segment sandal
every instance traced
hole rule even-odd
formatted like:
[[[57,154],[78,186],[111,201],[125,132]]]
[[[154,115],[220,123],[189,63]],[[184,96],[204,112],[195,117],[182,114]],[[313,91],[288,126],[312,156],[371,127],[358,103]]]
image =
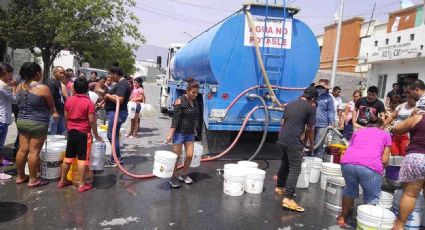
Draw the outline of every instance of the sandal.
[[[21,180],[16,180],[15,183],[17,184],[21,184],[29,182],[29,177],[28,175],[25,179]]]
[[[282,202],[282,207],[288,209],[289,211],[304,212],[305,210],[304,208],[295,203],[292,205],[287,204]]]
[[[72,185],[72,182],[68,180],[67,180],[64,182],[59,181],[58,185],[57,183],[57,188],[63,188],[67,186]]]
[[[49,184],[49,183],[48,181],[39,179],[37,182],[33,183],[32,184],[28,183],[28,188],[33,188],[43,186]]]
[[[275,191],[276,195],[280,195],[278,196],[284,195],[285,189],[284,187],[275,187]]]

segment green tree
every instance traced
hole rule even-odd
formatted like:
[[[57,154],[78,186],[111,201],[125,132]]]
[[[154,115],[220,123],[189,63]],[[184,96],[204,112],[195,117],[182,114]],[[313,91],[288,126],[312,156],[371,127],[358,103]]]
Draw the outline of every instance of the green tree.
[[[83,54],[83,58],[84,62],[89,62],[91,67],[103,69],[107,69],[113,65],[113,64],[118,63],[123,69],[127,74],[131,74],[135,72],[135,65],[134,67],[135,59],[133,51],[136,47],[134,45],[124,42],[121,36],[117,35],[117,36],[108,37],[107,41],[98,40],[96,44],[92,44],[92,46],[85,48]],[[108,45],[108,49],[104,49],[105,43],[109,44]]]
[[[110,48],[110,44],[117,44],[118,40],[130,49],[134,48],[137,43],[144,42],[144,38],[139,32],[137,27],[138,21],[137,17],[127,9],[136,5],[134,0],[19,0],[10,0],[7,12],[7,18],[0,21],[0,26],[9,46],[13,48],[28,48],[34,54],[40,53],[44,64],[44,75],[45,80],[49,74],[49,70],[54,60],[59,52],[64,49],[70,50],[71,52],[83,54],[86,52],[91,52],[95,46],[101,54],[105,51],[101,51]],[[133,38],[134,44],[125,44],[123,37]]]

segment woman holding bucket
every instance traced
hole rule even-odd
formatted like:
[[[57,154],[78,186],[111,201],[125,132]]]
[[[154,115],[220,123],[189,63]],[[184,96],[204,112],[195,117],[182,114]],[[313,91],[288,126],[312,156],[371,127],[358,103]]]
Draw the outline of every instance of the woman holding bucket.
[[[341,160],[341,167],[343,176],[346,184],[343,192],[342,205],[342,212],[337,218],[338,225],[343,228],[346,227],[346,219],[350,210],[354,203],[354,199],[358,197],[359,193],[359,185],[361,186],[364,192],[363,196],[365,204],[378,204],[381,190],[382,181],[381,176],[385,166],[388,162],[390,154],[391,140],[391,136],[386,132],[381,129],[383,122],[380,118],[375,116],[370,118],[369,123],[367,128],[360,129],[353,134],[349,147],[346,151]]]
[[[54,119],[58,119],[59,115],[56,111],[51,92],[48,87],[39,83],[42,78],[42,69],[36,62],[26,62],[21,66],[20,73],[23,82],[17,86],[17,101],[19,109],[17,122],[17,126],[19,133],[19,149],[17,153],[16,160],[17,173],[16,184],[21,184],[27,181],[29,188],[45,185],[49,182],[37,178],[37,174],[39,169],[40,160],[39,155],[46,138],[50,119],[50,114],[52,114]],[[29,177],[25,175],[24,169],[27,159],[28,156]]]
[[[187,82],[186,94],[185,94],[175,101],[175,109],[170,131],[167,137],[167,143],[173,142],[173,151],[178,155],[173,175],[170,181],[171,188],[178,188],[181,187],[179,180],[187,184],[193,183],[193,181],[187,174],[193,156],[195,136],[196,122],[200,115],[200,111],[197,99],[199,91],[199,84],[191,78]],[[186,151],[186,156],[183,169],[183,174],[177,177],[177,163],[181,155],[183,144]]]
[[[407,148],[407,154],[402,163],[399,176],[399,180],[404,183],[403,194],[399,205],[399,213],[393,228],[394,230],[404,229],[404,226],[407,221],[410,214],[415,209],[416,200],[422,189],[425,189],[425,116],[422,114],[418,115],[415,115],[396,125],[393,131],[395,134],[402,135],[410,131],[410,142]],[[425,84],[421,81],[416,81],[409,86],[410,94],[414,99],[419,100],[420,98],[419,92],[425,90]]]

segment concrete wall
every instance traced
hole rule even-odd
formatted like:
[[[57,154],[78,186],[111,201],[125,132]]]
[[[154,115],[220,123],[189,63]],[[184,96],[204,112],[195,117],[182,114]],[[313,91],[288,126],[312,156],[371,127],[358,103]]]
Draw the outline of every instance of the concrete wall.
[[[338,72],[336,76],[335,82],[335,86],[339,86],[341,88],[341,92],[342,96],[347,100],[345,101],[350,101],[352,98],[352,93],[356,90],[358,89],[359,84],[361,81],[365,81],[365,77],[363,79],[361,74],[350,73]],[[329,79],[330,81],[331,76],[331,72],[329,71],[319,71],[316,76],[315,81],[316,82],[320,79]]]
[[[392,32],[392,28],[394,24],[396,18],[399,17],[400,19],[397,29],[397,31],[403,30],[415,27],[417,9],[417,5],[412,7],[397,11],[389,14],[388,22],[387,27],[387,32],[390,33]]]
[[[340,47],[338,61],[338,66],[337,70],[343,72],[354,72],[355,68],[357,64],[360,45],[360,33],[362,25],[364,19],[357,17],[343,21],[342,25],[341,34]],[[321,54],[321,58],[320,67],[321,70],[330,70],[332,67],[332,63],[334,54],[334,50],[336,41],[336,25],[330,25],[325,27],[325,31],[323,39],[323,46]]]
[[[378,85],[378,75],[387,75],[387,80],[385,88],[385,96],[392,88],[392,84],[397,82],[397,75],[399,74],[418,73],[418,79],[425,81],[425,57],[420,58],[389,61],[386,62],[373,64],[373,67],[369,70],[368,77],[368,85]]]

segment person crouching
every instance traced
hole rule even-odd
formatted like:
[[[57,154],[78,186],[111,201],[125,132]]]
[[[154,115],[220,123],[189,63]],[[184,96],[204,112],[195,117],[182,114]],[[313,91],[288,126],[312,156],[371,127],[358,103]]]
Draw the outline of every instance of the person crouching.
[[[93,188],[91,184],[86,184],[85,177],[88,165],[92,141],[92,132],[97,141],[103,141],[101,137],[98,136],[95,114],[95,108],[94,104],[87,95],[89,86],[88,81],[84,78],[78,78],[74,83],[74,87],[75,95],[68,98],[65,104],[65,120],[68,130],[68,134],[66,152],[63,165],[62,163],[61,179],[56,187],[61,188],[72,184],[72,182],[66,179],[70,167],[74,160],[78,159],[79,185],[77,192],[83,192]]]
[[[353,134],[349,147],[346,151],[341,160],[341,166],[342,172],[346,185],[343,192],[342,205],[342,212],[337,218],[338,225],[342,228],[347,227],[346,220],[348,214],[354,203],[354,199],[358,197],[359,193],[359,184],[364,191],[363,198],[365,204],[378,205],[381,190],[382,180],[381,176],[384,170],[384,165],[388,164],[391,151],[391,135],[382,129],[383,123],[381,118],[374,116],[369,119],[367,128],[360,129]]]

